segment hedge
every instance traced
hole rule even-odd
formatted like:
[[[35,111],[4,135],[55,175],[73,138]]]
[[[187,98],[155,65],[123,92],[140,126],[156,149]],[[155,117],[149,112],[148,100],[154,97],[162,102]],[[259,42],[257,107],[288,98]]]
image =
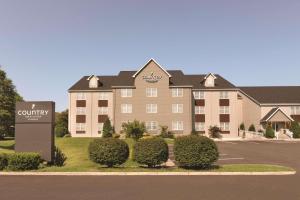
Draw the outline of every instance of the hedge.
[[[8,157],[8,169],[15,171],[32,170],[38,169],[41,159],[40,155],[37,153],[13,153],[15,154],[10,154]]]

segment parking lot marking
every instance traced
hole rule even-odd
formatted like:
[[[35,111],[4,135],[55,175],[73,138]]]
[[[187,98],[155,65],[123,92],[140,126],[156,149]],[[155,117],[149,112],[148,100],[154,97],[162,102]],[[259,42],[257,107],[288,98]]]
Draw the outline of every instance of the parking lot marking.
[[[223,158],[219,159],[220,161],[233,160],[243,160],[245,158]]]
[[[224,143],[235,144],[239,144],[237,143],[227,141]]]
[[[220,154],[220,156],[227,156],[229,154]]]
[[[253,144],[259,145],[261,143],[254,142],[252,141],[248,143]]]

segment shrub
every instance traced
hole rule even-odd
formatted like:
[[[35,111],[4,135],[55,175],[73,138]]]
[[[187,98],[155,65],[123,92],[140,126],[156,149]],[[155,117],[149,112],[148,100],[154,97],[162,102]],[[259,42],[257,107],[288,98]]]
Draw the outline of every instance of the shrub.
[[[134,138],[132,139],[137,140],[143,137],[143,133],[147,131],[146,130],[144,122],[140,122],[136,120],[132,121],[134,122],[130,122],[122,124],[123,129],[126,134],[126,137],[130,138]]]
[[[89,151],[89,156],[92,161],[98,163],[102,165],[107,165],[105,166],[111,167],[125,163],[129,156],[129,148],[126,142],[123,141],[119,139],[111,138],[99,138],[101,139],[96,139],[90,143],[88,151]]]
[[[191,135],[198,136],[199,135],[199,131],[198,133],[194,128],[191,132]]]
[[[218,150],[217,146],[214,141],[204,136],[184,136],[175,139],[174,147],[174,151],[175,159],[179,167],[187,168],[202,169],[206,169],[210,167],[215,162],[216,162],[219,156]]]
[[[249,131],[256,132],[255,126],[252,124],[251,124],[248,130]]]
[[[58,137],[65,137],[63,136],[69,133],[68,130],[68,110],[66,110],[60,113],[56,113],[55,128],[55,135]]]
[[[10,154],[8,158],[8,168],[14,171],[25,170],[33,170],[38,169],[41,159],[40,155],[37,153],[13,153],[15,154]]]
[[[245,126],[244,123],[241,123],[239,128],[241,129],[239,130],[245,130]]]
[[[167,138],[174,139],[174,133],[170,131],[168,131],[168,126],[161,126],[161,132],[159,136],[163,138]]]
[[[67,159],[67,157],[65,155],[59,148],[55,147],[54,155],[53,164],[54,165],[59,167],[64,166],[64,164]]]
[[[215,126],[211,126],[209,129],[209,133],[210,137],[215,138],[221,138],[222,137],[220,133],[221,133],[221,129],[219,127]]]
[[[274,138],[275,137],[275,133],[273,129],[269,124],[266,129],[265,136],[267,138]]]
[[[7,154],[1,153],[0,156],[0,170],[2,170],[6,168],[8,164],[8,158]]]
[[[293,132],[293,138],[300,138],[300,126],[298,122],[294,121],[291,123],[290,131]]]
[[[113,131],[113,126],[112,128],[110,119],[106,119],[106,121],[104,123],[103,128],[103,132],[102,137],[105,138],[112,137]]]
[[[151,138],[139,140],[134,146],[133,153],[133,159],[140,164],[145,165],[149,167],[155,167],[160,165],[168,160],[168,146],[166,142],[162,138],[154,137],[156,138]]]

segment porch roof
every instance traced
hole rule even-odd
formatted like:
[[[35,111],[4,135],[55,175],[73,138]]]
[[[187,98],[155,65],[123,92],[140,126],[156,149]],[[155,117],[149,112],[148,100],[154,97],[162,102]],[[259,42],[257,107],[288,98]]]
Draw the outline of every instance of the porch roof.
[[[283,120],[279,120],[284,122],[287,121],[294,121],[293,119],[278,107],[275,108],[271,109],[261,120],[261,122],[265,122],[272,121],[272,117],[273,118],[277,115],[283,114],[281,115],[283,115],[285,119]]]

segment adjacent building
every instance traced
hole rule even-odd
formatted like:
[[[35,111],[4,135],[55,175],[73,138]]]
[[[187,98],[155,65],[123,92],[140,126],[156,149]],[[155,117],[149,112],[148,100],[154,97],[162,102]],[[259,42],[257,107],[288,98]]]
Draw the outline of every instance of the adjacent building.
[[[136,119],[145,122],[148,134],[160,134],[160,126],[168,126],[169,130],[178,135],[190,134],[193,130],[208,135],[208,128],[215,125],[221,128],[223,137],[239,137],[239,124],[244,123],[247,129],[252,123],[258,130],[262,130],[270,123],[276,131],[286,130],[293,120],[300,121],[300,87],[296,86],[286,87],[237,87],[219,75],[215,74],[186,75],[180,70],[167,70],[158,64],[155,60],[151,59],[139,71],[121,71],[117,76],[100,76],[92,75],[83,77],[69,89],[69,131],[73,137],[101,137],[104,122],[109,118],[117,133],[122,132],[122,124]]]

